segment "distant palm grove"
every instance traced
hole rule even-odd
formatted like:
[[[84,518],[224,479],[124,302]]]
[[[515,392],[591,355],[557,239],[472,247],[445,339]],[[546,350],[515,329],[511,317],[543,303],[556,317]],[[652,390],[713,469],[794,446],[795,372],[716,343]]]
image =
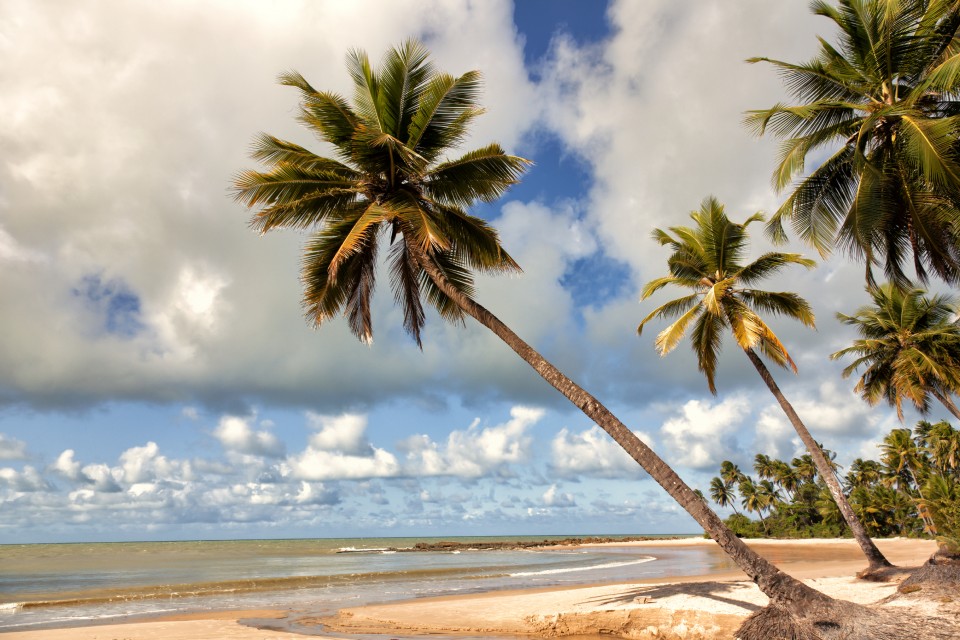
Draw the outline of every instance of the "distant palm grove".
[[[850,504],[869,534],[874,537],[938,535],[955,545],[960,534],[960,432],[944,421],[933,423],[921,421],[912,429],[893,429],[882,441],[879,460],[856,458],[841,476]],[[733,508],[735,513],[725,520],[729,527],[743,537],[833,537],[847,535],[849,531],[827,487],[808,454],[784,461],[760,453],[755,456],[752,472],[745,472],[729,460],[721,463],[718,476],[710,481],[709,498],[720,506]],[[758,519],[753,521],[747,514],[755,515]]]

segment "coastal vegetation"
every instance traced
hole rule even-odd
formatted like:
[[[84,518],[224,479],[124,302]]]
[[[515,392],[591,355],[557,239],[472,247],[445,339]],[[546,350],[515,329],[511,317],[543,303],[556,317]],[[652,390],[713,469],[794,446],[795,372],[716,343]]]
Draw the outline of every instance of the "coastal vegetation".
[[[856,458],[842,476],[844,493],[860,522],[872,537],[924,537],[935,535],[944,545],[957,546],[960,541],[960,432],[947,422],[919,421],[913,429],[894,429],[882,439],[879,460]],[[720,506],[734,508],[736,513],[724,520],[730,528],[744,537],[813,538],[848,536],[850,531],[837,509],[820,474],[807,454],[785,462],[758,452],[754,459],[753,474],[744,473],[729,460],[721,464],[718,476],[710,481],[710,498]],[[738,503],[745,513],[735,509]],[[756,514],[756,521],[747,514]]]

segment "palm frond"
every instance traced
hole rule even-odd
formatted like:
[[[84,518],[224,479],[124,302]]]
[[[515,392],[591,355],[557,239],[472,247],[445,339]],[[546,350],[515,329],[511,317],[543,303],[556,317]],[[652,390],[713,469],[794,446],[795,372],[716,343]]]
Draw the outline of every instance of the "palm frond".
[[[815,328],[815,316],[811,306],[806,300],[797,294],[790,292],[773,292],[750,289],[745,289],[738,292],[739,297],[749,306],[766,313],[787,317],[798,321],[805,326]]]
[[[382,120],[383,132],[404,140],[412,119],[418,108],[424,89],[434,73],[432,65],[428,62],[429,52],[421,43],[414,39],[408,39],[401,46],[391,49],[385,56],[380,66],[377,100],[379,113]]]
[[[639,324],[637,328],[638,335],[642,335],[642,330],[646,323],[654,318],[672,318],[687,312],[692,306],[696,305],[699,296],[696,293],[667,302],[648,314]]]
[[[408,137],[406,144],[431,161],[435,160],[443,150],[457,146],[463,140],[470,122],[482,112],[477,102],[482,85],[481,77],[478,72],[472,71],[455,78],[448,74],[437,74],[424,89],[417,111],[412,118],[408,131]]]
[[[703,313],[695,323],[691,338],[691,345],[696,355],[699,370],[704,374],[707,380],[709,389],[713,395],[717,394],[715,382],[715,376],[719,353],[722,341],[722,330],[725,325],[722,318]]]
[[[780,272],[785,267],[791,265],[799,265],[811,269],[817,266],[815,262],[798,254],[790,254],[778,252],[767,252],[738,271],[735,276],[739,283],[747,286]]]
[[[419,283],[419,267],[411,256],[406,243],[400,242],[394,244],[390,249],[389,267],[391,287],[396,301],[403,311],[404,318],[403,327],[414,340],[422,350],[421,332],[425,322],[425,315],[421,301],[421,291]]]
[[[655,345],[661,356],[664,356],[673,350],[684,336],[690,323],[703,313],[703,309],[698,305],[693,305],[674,322],[658,334],[655,341]]]
[[[457,159],[439,164],[427,174],[424,185],[424,189],[431,199],[446,205],[468,207],[478,201],[491,202],[503,194],[509,186],[516,184],[522,174],[532,162],[523,158],[507,155],[499,145],[491,144],[486,147],[469,152]]]

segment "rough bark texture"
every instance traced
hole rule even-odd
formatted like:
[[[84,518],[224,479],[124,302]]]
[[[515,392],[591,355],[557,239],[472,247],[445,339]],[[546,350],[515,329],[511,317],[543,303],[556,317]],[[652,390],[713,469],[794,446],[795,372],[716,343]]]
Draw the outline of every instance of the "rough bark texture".
[[[918,616],[910,608],[902,607],[881,608],[873,606],[863,606],[844,601],[834,600],[825,605],[814,604],[800,615],[777,604],[771,604],[750,616],[738,630],[736,638],[742,640],[958,640],[958,627],[946,619]]]
[[[461,309],[497,335],[546,381],[560,392],[615,440],[625,451],[687,511],[766,595],[784,609],[799,613],[814,605],[825,607],[834,600],[784,573],[751,549],[731,531],[697,494],[655,453],[594,397],[564,375],[488,310],[454,288],[425,253],[414,250],[414,257],[438,288],[459,305]]]
[[[941,548],[929,558],[927,562],[914,572],[898,586],[899,594],[906,594],[923,591],[927,595],[949,596],[953,598],[960,606],[960,555],[952,554]]]
[[[811,455],[819,473],[826,483],[854,537],[868,559],[869,565],[868,571],[885,568],[892,566],[869,537],[843,493],[838,480],[821,449],[789,402],[780,390],[767,367],[752,349],[743,349],[780,405]]]

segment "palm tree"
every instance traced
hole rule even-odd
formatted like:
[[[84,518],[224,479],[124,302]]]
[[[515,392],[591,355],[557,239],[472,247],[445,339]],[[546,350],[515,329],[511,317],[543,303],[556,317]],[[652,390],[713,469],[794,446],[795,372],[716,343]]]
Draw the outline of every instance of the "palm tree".
[[[244,171],[234,181],[238,200],[259,210],[250,225],[261,233],[280,228],[311,230],[303,259],[304,304],[308,320],[317,326],[341,313],[347,316],[352,332],[366,343],[373,338],[370,303],[375,281],[378,248],[389,237],[389,266],[394,296],[404,311],[404,325],[419,345],[424,318],[423,297],[447,320],[459,321],[468,314],[497,335],[541,376],[616,440],[703,528],[780,609],[802,620],[810,611],[849,610],[852,605],[835,601],[785,574],[745,545],[670,467],[593,396],[574,383],[472,297],[470,269],[498,272],[518,269],[489,225],[465,211],[478,200],[492,201],[517,180],[529,161],[505,154],[495,143],[452,160],[443,159],[444,153],[464,139],[468,125],[481,111],[477,102],[480,80],[477,71],[454,77],[434,70],[422,45],[412,40],[388,52],[379,69],[373,69],[363,51],[351,51],[346,61],[355,86],[353,105],[339,95],[316,90],[297,72],[282,74],[280,82],[298,89],[302,98],[300,120],[322,140],[332,145],[339,159],[321,157],[301,146],[267,135],[259,136],[252,155],[271,166],[266,172]]]
[[[948,0],[838,0],[837,5],[820,0],[811,3],[812,13],[829,18],[838,29],[836,45],[820,37],[820,51],[811,61],[797,64],[761,57],[748,60],[773,64],[797,103],[748,112],[746,122],[760,136],[768,131],[783,140],[772,182],[777,190],[790,189],[790,194],[767,226],[774,239],[785,240],[784,222],[789,221],[798,235],[825,256],[837,245],[865,263],[867,282],[873,284],[872,266],[881,264],[887,278],[903,288],[910,285],[903,266],[910,261],[921,282],[928,278],[927,268],[947,283],[960,283],[960,161],[957,142],[960,131],[960,78],[958,53],[960,14],[956,3]],[[805,176],[807,158],[829,156],[815,169]]]
[[[847,483],[853,488],[860,486],[870,487],[876,485],[881,480],[881,466],[875,460],[865,460],[862,458],[856,458],[851,464],[850,469],[846,476]]]
[[[817,468],[811,455],[809,454],[804,454],[791,460],[791,466],[801,482],[812,483],[815,481],[817,474]]]
[[[777,472],[776,461],[765,454],[759,453],[755,455],[754,469],[760,478],[769,480],[775,478]]]
[[[749,513],[757,512],[766,535],[769,533],[766,521],[763,515],[763,510],[771,505],[769,500],[762,490],[759,485],[749,478],[745,478],[739,485],[740,490],[742,507]]]
[[[830,359],[838,359],[850,355],[856,359],[842,371],[845,378],[864,366],[864,372],[854,388],[871,406],[884,400],[897,409],[898,416],[903,419],[902,400],[909,399],[921,414],[929,413],[931,396],[936,398],[959,420],[960,412],[950,397],[960,389],[960,322],[955,318],[959,308],[951,297],[937,295],[929,298],[920,288],[903,291],[889,283],[868,290],[874,303],[859,308],[853,315],[837,314],[842,323],[856,328],[861,338],[854,341],[853,345],[833,353]]]
[[[882,452],[881,460],[886,467],[888,475],[900,489],[909,488],[911,483],[921,501],[917,503],[917,510],[926,527],[932,534],[937,535],[936,526],[924,507],[923,482],[922,476],[924,465],[923,454],[911,436],[910,429],[895,429],[885,436],[880,446]]]
[[[730,461],[726,460],[721,463],[720,470],[720,477],[727,483],[731,485],[740,483],[746,476],[742,472],[738,466]]]
[[[656,317],[680,317],[657,336],[656,347],[663,356],[676,347],[692,324],[691,342],[698,359],[698,367],[705,375],[711,392],[716,394],[714,379],[722,333],[728,328],[780,405],[804,443],[868,560],[870,570],[891,566],[866,533],[854,514],[824,453],[780,390],[757,351],[765,355],[776,364],[796,371],[796,367],[785,347],[755,309],[796,319],[807,326],[814,326],[814,315],[808,303],[797,294],[786,292],[771,292],[749,287],[789,265],[813,266],[813,262],[796,254],[770,252],[743,266],[741,262],[747,247],[747,225],[763,218],[756,213],[741,224],[731,223],[717,199],[707,197],[699,210],[691,213],[695,227],[670,227],[670,233],[657,228],[652,235],[660,244],[670,246],[673,252],[668,260],[670,275],[650,281],[643,287],[642,300],[672,284],[693,291],[689,294],[666,303],[649,313],[638,326],[638,334],[647,322]]]
[[[709,491],[712,500],[721,507],[731,506],[736,514],[740,514],[736,507],[736,494],[732,481],[726,481],[719,477],[715,477],[711,479]]]
[[[792,496],[795,496],[801,480],[788,463],[781,460],[774,460],[774,478],[775,482]]]
[[[947,421],[941,421],[932,424],[925,421],[921,421],[914,427],[915,439],[925,450],[935,468],[942,474],[947,475],[951,473],[955,475],[960,471],[960,431],[956,430]]]

